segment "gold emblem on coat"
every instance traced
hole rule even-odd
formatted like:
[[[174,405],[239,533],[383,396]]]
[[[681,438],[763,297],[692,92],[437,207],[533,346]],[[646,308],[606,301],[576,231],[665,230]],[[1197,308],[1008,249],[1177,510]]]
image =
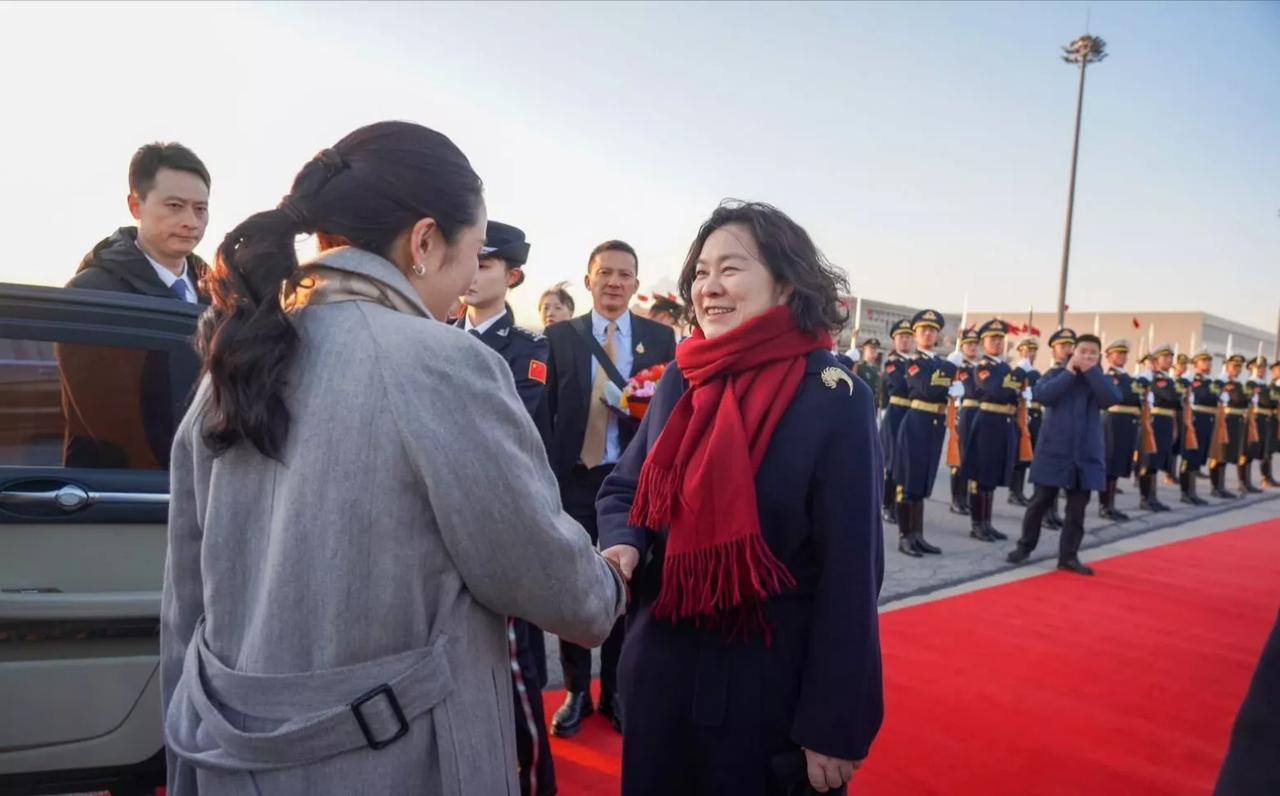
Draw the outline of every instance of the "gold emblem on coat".
[[[1002,383],[1003,389],[1018,390],[1022,388],[1022,381],[1012,374],[1007,374]]]
[[[830,389],[835,389],[839,383],[843,382],[847,385],[850,397],[852,395],[854,387],[852,379],[849,374],[837,367],[832,366],[826,368],[821,371],[820,376],[824,385]]]
[[[930,382],[931,386],[937,386],[948,387],[952,384],[952,379],[944,373],[940,371],[935,371],[932,376]]]
[[[644,354],[645,350],[643,342],[641,342],[636,345],[635,352],[638,354]]]

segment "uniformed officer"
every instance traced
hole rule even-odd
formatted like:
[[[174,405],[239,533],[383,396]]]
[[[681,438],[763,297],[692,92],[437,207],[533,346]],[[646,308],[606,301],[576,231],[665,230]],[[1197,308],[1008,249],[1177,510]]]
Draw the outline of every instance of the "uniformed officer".
[[[877,338],[871,337],[863,341],[860,347],[860,358],[852,369],[856,375],[865,381],[872,390],[872,395],[880,396],[882,377],[878,361],[879,355],[880,342]]]
[[[1028,336],[1019,342],[1017,350],[1021,358],[1015,365],[1023,371],[1029,389],[1033,389],[1042,375],[1034,365],[1039,347],[1038,339]],[[1025,480],[1030,463],[1019,461],[1015,465],[1007,499],[1010,504],[1025,507],[1029,502],[1025,494]],[[1033,449],[1037,443],[1043,416],[1043,407],[1037,402],[1032,400],[1027,403],[1028,428]]]
[[[1151,351],[1150,389],[1148,395],[1155,449],[1143,458],[1139,474],[1141,499],[1139,503],[1139,509],[1156,512],[1167,511],[1171,508],[1158,499],[1157,474],[1165,470],[1182,417],[1182,398],[1169,371],[1174,355],[1172,346],[1164,343]]]
[[[1170,456],[1165,466],[1163,479],[1165,483],[1171,486],[1179,482],[1179,460],[1184,454],[1184,442],[1186,437],[1183,420],[1185,409],[1182,409],[1175,423],[1177,430]],[[1176,353],[1170,371],[1175,387],[1185,407],[1187,399],[1190,382],[1187,372],[1190,362],[1189,356],[1184,353]]]
[[[1273,424],[1276,412],[1276,408],[1267,379],[1267,358],[1258,356],[1248,362],[1250,376],[1246,382],[1246,387],[1251,393],[1253,417],[1245,452],[1245,460],[1242,478],[1248,492],[1261,492],[1262,490],[1253,486],[1252,471],[1254,461],[1266,462],[1269,458],[1274,434]],[[1271,486],[1269,474],[1269,467],[1264,473],[1264,484]]]
[[[979,402],[974,398],[972,377],[975,365],[980,361],[978,328],[971,326],[961,332],[958,342],[958,350],[948,356],[948,360],[957,367],[956,380],[965,391],[958,400],[956,429],[958,448],[961,453],[961,464],[966,446],[967,435]],[[950,467],[951,512],[967,516],[970,512],[969,500],[970,482],[961,473],[961,465]]]
[[[1208,460],[1208,453],[1212,443],[1214,421],[1219,405],[1218,393],[1211,375],[1213,356],[1207,349],[1203,349],[1192,356],[1193,372],[1190,377],[1187,396],[1190,404],[1192,424],[1198,443],[1196,449],[1184,449],[1180,466],[1179,480],[1182,493],[1181,502],[1204,506],[1207,502],[1196,494],[1196,485],[1201,469]]]
[[[1050,335],[1048,342],[1051,352],[1052,362],[1050,368],[1045,372],[1045,376],[1065,367],[1075,351],[1077,336],[1073,329],[1063,327]],[[1044,515],[1043,526],[1049,529],[1060,530],[1063,526],[1063,520],[1058,507],[1056,495]]]
[[[1280,359],[1271,364],[1270,369],[1271,377],[1268,385],[1273,411],[1269,444],[1262,467],[1263,477],[1263,484],[1268,487],[1276,487],[1280,485],[1275,478],[1272,466],[1272,456],[1280,450]]]
[[[519,395],[541,431],[545,431],[548,420],[544,391],[547,378],[548,342],[543,337],[516,326],[509,306],[506,302],[507,292],[522,284],[530,247],[522,230],[502,222],[489,221],[476,275],[462,300],[467,311],[455,324],[478,338],[505,359],[511,369]],[[508,632],[513,658],[512,673],[519,775],[522,796],[533,794],[554,794],[557,790],[543,707],[542,690],[546,683],[545,645],[543,631],[531,624],[516,618],[509,623]]]
[[[892,469],[899,497],[898,521],[900,534],[899,551],[912,557],[920,553],[939,554],[941,550],[923,539],[923,501],[931,495],[936,479],[946,435],[946,416],[948,399],[963,396],[963,389],[954,382],[956,367],[933,350],[944,325],[944,317],[936,310],[921,310],[911,320],[917,351],[906,367],[906,381],[910,403],[895,440]]]
[[[1103,417],[1107,478],[1105,488],[1100,494],[1099,516],[1116,521],[1127,521],[1129,516],[1115,508],[1117,480],[1131,476],[1139,439],[1142,407],[1146,400],[1147,387],[1144,382],[1130,376],[1125,369],[1129,350],[1128,341],[1118,338],[1108,345],[1105,352],[1107,363],[1106,373],[1120,393],[1120,402],[1109,407]]]
[[[1210,475],[1214,498],[1232,498],[1237,496],[1226,490],[1226,466],[1231,463],[1237,463],[1240,477],[1241,496],[1247,493],[1243,477],[1244,469],[1244,448],[1247,434],[1246,421],[1252,398],[1240,377],[1246,360],[1243,355],[1234,354],[1226,358],[1221,376],[1217,383],[1219,390],[1219,398],[1223,411],[1219,416],[1219,424],[1225,427],[1225,431],[1215,430],[1215,435],[1224,434],[1224,444],[1211,450]]]
[[[1009,325],[999,318],[983,323],[978,332],[984,354],[972,370],[972,398],[977,404],[968,432],[963,457],[963,475],[971,485],[970,497],[971,537],[986,542],[1008,539],[1006,535],[993,527],[991,521],[994,490],[1010,483],[1015,465],[1018,461],[1022,430],[1019,423],[1019,411],[1025,400],[1026,381],[1023,371],[1008,364],[1003,357]]]
[[[903,319],[892,325],[890,334],[893,349],[885,359],[879,404],[883,412],[879,429],[885,466],[883,504],[883,518],[887,522],[896,524],[898,515],[896,483],[893,478],[892,463],[892,454],[898,431],[910,405],[906,380],[906,372],[913,350],[914,338],[910,319]]]

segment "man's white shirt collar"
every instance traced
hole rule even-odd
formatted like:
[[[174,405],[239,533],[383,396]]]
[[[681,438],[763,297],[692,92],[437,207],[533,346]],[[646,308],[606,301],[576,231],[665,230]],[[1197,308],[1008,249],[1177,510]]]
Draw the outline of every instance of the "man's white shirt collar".
[[[632,327],[630,311],[626,311],[617,319],[616,323],[617,327],[616,332],[617,336],[629,340],[631,336]],[[610,321],[593,309],[591,313],[593,328],[593,333],[598,337],[606,335],[608,325]]]
[[[181,279],[185,280],[187,285],[187,296],[186,301],[190,303],[198,303],[198,298],[195,289],[193,280],[188,275],[188,259],[184,258],[182,271],[177,275],[154,259],[135,241],[135,245],[148,261],[167,288],[171,289],[174,284]]]

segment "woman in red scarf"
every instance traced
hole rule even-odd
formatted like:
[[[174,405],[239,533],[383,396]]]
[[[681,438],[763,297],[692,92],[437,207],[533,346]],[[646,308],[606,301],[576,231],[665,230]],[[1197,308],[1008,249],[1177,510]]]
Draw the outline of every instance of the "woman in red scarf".
[[[680,276],[680,294],[695,316],[697,331],[679,347],[636,437],[604,484],[598,500],[601,546],[631,579],[633,598],[619,675],[624,712],[623,795],[726,794],[741,796],[840,791],[868,751],[883,718],[877,599],[883,574],[883,537],[879,511],[882,465],[871,390],[832,356],[830,332],[846,319],[839,296],[848,284],[795,222],[770,205],[733,203],[718,207],[694,240]]]

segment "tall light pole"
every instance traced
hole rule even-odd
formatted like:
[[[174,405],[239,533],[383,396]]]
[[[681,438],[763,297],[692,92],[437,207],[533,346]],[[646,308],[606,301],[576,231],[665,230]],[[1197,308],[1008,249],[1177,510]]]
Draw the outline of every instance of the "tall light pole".
[[[1101,61],[1107,56],[1104,40],[1097,36],[1085,35],[1078,38],[1062,49],[1065,53],[1062,57],[1065,62],[1079,65],[1080,72],[1068,198],[1058,302],[1058,328],[1062,327],[1065,321],[1067,281],[1079,143],[1086,65]]]

